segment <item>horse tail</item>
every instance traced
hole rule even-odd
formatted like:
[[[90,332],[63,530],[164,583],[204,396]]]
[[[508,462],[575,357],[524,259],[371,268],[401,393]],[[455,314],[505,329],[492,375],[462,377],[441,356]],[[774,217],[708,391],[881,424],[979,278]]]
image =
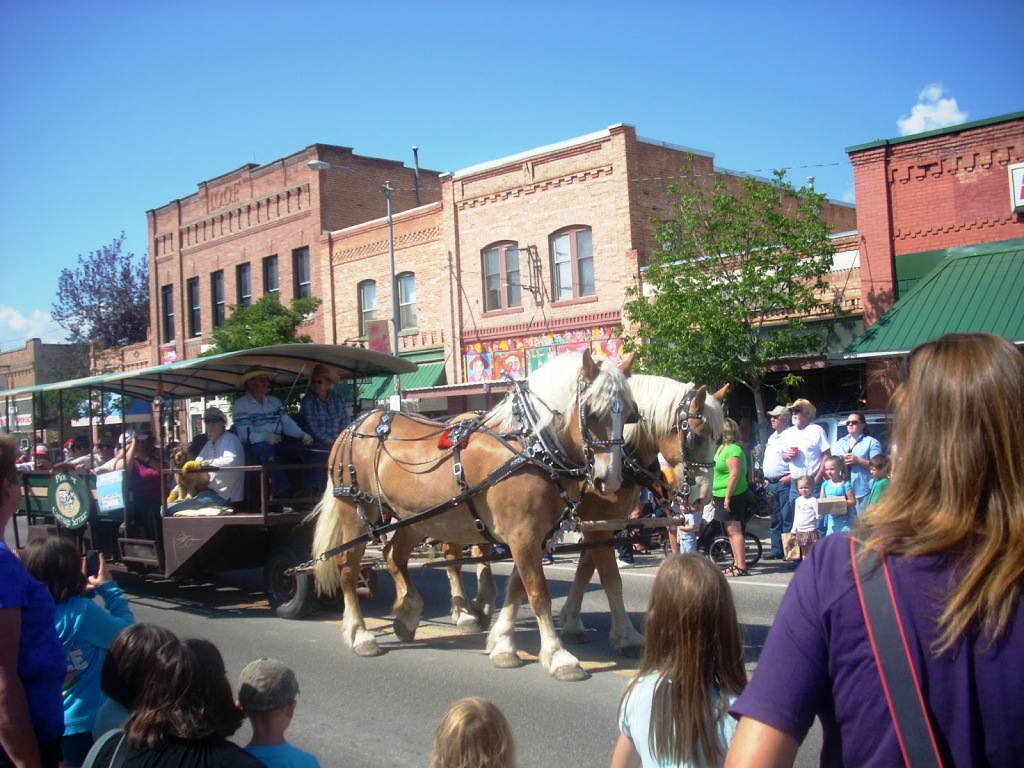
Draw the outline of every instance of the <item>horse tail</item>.
[[[322,498],[307,519],[317,518],[313,537],[312,548],[313,557],[318,557],[322,554],[340,545],[343,541],[343,529],[342,518],[334,509],[335,500],[333,492],[333,484],[328,482]],[[335,594],[340,586],[340,574],[336,557],[316,561],[314,570],[318,593],[329,595]]]

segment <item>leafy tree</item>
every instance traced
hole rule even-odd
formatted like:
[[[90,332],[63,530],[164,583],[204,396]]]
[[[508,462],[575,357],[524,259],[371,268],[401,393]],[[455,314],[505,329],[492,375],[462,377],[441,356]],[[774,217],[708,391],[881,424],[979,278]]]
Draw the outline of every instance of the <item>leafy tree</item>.
[[[121,253],[125,237],[124,232],[111,243],[84,257],[79,255],[77,269],[62,269],[58,282],[57,301],[53,306],[51,314],[55,321],[65,329],[73,342],[93,342],[100,350],[146,340],[149,323],[149,287],[148,264],[145,256],[138,259],[131,253]]]
[[[831,226],[820,216],[826,197],[807,188],[795,189],[780,170],[769,183],[745,177],[735,192],[721,179],[683,169],[685,181],[669,186],[675,215],[669,219],[653,219],[661,250],[653,253],[643,278],[650,291],[634,285],[623,308],[625,317],[634,324],[634,335],[626,337],[628,347],[637,350],[647,370],[676,378],[712,384],[737,382],[752,390],[758,414],[765,413],[761,387],[768,364],[773,360],[818,352],[824,342],[821,329],[811,330],[801,317],[823,313],[822,294],[828,287],[823,278],[833,263],[834,249],[829,238]],[[784,386],[795,386],[800,377],[789,376]],[[830,304],[826,317],[836,313]]]
[[[276,293],[268,293],[249,306],[234,305],[224,324],[212,331],[213,348],[205,354],[216,354],[276,344],[295,343],[309,343],[312,339],[307,335],[298,334],[298,327],[321,305],[321,299],[314,297],[294,299],[290,307],[283,306]]]

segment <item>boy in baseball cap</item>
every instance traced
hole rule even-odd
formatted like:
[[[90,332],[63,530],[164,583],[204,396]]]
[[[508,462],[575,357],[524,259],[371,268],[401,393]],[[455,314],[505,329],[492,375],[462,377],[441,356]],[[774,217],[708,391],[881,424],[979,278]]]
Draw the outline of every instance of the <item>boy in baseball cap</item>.
[[[296,678],[292,670],[276,659],[262,658],[251,662],[243,669],[239,680],[238,703],[252,725],[252,741],[243,749],[270,768],[319,768],[319,763],[314,756],[287,743],[284,735],[294,716],[299,688]]]

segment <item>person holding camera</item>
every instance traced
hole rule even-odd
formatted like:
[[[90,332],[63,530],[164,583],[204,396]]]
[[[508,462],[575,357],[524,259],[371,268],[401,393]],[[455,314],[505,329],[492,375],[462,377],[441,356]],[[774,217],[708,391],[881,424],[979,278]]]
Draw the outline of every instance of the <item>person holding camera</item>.
[[[67,658],[67,675],[63,687],[64,733],[61,744],[62,764],[68,768],[81,766],[93,743],[92,729],[96,715],[105,698],[100,685],[100,674],[107,649],[120,631],[135,621],[128,601],[119,587],[109,577],[102,555],[97,553],[90,558],[82,558],[75,540],[65,537],[51,536],[32,540],[27,544],[22,560],[28,572],[46,587],[55,602],[55,626]],[[92,598],[97,594],[104,600],[104,608],[97,605]]]

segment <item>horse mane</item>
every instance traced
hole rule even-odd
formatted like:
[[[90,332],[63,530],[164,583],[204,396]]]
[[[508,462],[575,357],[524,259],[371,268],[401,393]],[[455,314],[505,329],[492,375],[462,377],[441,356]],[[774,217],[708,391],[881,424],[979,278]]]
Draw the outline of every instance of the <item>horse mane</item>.
[[[629,383],[636,404],[643,418],[635,425],[627,425],[624,436],[630,446],[636,447],[643,442],[656,442],[670,432],[676,425],[676,409],[687,394],[696,388],[695,383],[683,383],[667,377],[637,374],[631,377]],[[704,415],[712,433],[712,440],[717,443],[721,438],[724,428],[724,414],[721,404],[708,392]]]
[[[583,356],[579,353],[564,353],[549,360],[527,377],[528,395],[535,404],[539,429],[550,427],[557,433],[561,434],[567,425],[567,419],[572,410],[577,392],[578,376],[583,364]],[[586,401],[592,413],[602,419],[608,412],[613,400],[621,397],[627,410],[632,400],[626,376],[614,364],[602,363],[599,374],[585,392]],[[487,426],[500,432],[513,431],[518,425],[513,413],[514,397],[511,393],[484,417],[484,422]]]

